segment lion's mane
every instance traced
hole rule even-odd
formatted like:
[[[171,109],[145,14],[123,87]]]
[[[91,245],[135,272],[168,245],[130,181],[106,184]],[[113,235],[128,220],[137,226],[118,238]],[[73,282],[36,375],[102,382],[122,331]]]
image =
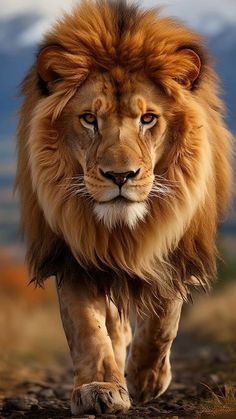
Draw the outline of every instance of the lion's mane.
[[[77,275],[79,280],[85,279],[93,285],[112,294],[118,305],[131,294],[145,305],[152,305],[150,291],[155,296],[161,292],[169,295],[177,290],[186,298],[190,283],[208,286],[216,271],[216,237],[217,225],[228,204],[230,189],[231,172],[229,163],[230,149],[230,135],[223,123],[223,107],[218,95],[218,82],[202,41],[197,35],[171,19],[160,17],[159,12],[153,11],[144,12],[135,6],[120,2],[105,1],[99,2],[88,1],[77,7],[72,14],[64,16],[45,37],[40,50],[53,44],[60,47],[60,53],[50,57],[49,64],[56,63],[60,79],[56,90],[51,95],[37,73],[36,64],[32,68],[21,87],[24,100],[21,108],[18,135],[18,153],[17,186],[20,194],[21,210],[21,221],[27,244],[27,259],[32,277],[39,283],[51,275],[61,278],[70,274]],[[71,174],[71,165],[63,138],[63,130],[58,129],[56,124],[65,106],[92,70],[110,71],[117,65],[133,73],[145,69],[148,78],[158,84],[165,94],[174,98],[177,110],[173,119],[173,139],[163,164],[166,178],[176,185],[174,193],[165,200],[153,199],[146,220],[134,229],[116,227],[112,232],[96,221],[88,202],[79,197],[64,200],[61,185]],[[181,78],[188,70],[189,63],[178,52],[184,48],[189,48],[196,52],[202,61],[201,74],[187,94],[181,84]]]

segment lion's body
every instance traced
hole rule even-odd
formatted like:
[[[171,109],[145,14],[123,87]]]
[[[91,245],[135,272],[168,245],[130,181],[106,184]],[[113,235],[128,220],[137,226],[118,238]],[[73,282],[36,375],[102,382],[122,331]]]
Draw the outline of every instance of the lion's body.
[[[27,257],[32,275],[38,283],[50,276],[77,278],[81,285],[103,294],[109,294],[121,309],[131,298],[140,312],[146,307],[155,310],[157,298],[187,297],[190,284],[208,286],[215,273],[216,241],[217,226],[228,204],[231,183],[230,156],[230,137],[222,118],[223,107],[218,95],[218,83],[202,43],[197,35],[169,19],[159,18],[153,11],[146,13],[124,3],[103,2],[99,3],[87,2],[57,24],[45,38],[37,62],[24,82],[22,90],[25,99],[21,109],[19,127],[17,184],[21,200],[22,225],[25,233],[28,249]],[[122,187],[123,199],[115,200],[118,188],[114,184],[114,174],[131,173],[130,178]],[[136,121],[145,113],[150,120],[155,116],[154,124],[150,129]],[[96,114],[97,126],[82,121],[79,116],[89,113],[90,117]]]

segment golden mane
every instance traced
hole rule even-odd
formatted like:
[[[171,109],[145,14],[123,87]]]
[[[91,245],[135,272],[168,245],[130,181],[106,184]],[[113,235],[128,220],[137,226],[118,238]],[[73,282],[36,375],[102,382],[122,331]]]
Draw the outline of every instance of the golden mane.
[[[230,136],[222,119],[223,107],[218,95],[218,82],[201,39],[197,35],[171,19],[163,18],[154,10],[143,12],[138,7],[121,2],[105,1],[85,1],[70,14],[63,17],[46,36],[39,51],[48,54],[48,67],[56,68],[57,82],[52,95],[34,65],[23,83],[22,92],[24,99],[20,112],[20,120],[18,134],[18,163],[16,181],[21,203],[21,221],[27,244],[27,259],[32,276],[39,283],[51,275],[63,276],[70,272],[74,275],[87,273],[94,285],[105,288],[119,304],[130,292],[146,305],[152,306],[152,301],[147,301],[146,290],[151,290],[154,296],[160,293],[167,295],[178,290],[186,299],[189,285],[199,283],[205,288],[215,273],[216,246],[215,246],[217,226],[228,204],[230,191],[231,173],[229,162],[230,150]],[[161,164],[165,171],[166,179],[176,184],[175,193],[164,201],[155,199],[150,203],[150,211],[145,221],[132,230],[127,227],[117,227],[111,232],[95,220],[88,202],[77,196],[64,201],[61,185],[68,175],[73,175],[73,166],[63,142],[63,132],[58,129],[57,123],[64,108],[91,71],[112,72],[119,82],[119,69],[124,69],[129,73],[145,71],[147,78],[155,82],[176,104],[178,111],[174,116],[172,129],[174,138],[170,151]],[[201,73],[190,89],[186,90],[182,86],[190,65],[188,56],[182,53],[187,49],[194,51],[201,59]],[[49,46],[57,47],[51,55],[46,51]],[[112,272],[112,278],[106,274]]]

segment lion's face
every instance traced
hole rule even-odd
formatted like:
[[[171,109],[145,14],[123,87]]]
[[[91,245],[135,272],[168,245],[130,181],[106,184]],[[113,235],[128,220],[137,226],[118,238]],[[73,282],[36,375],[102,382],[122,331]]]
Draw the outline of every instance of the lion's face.
[[[71,152],[78,161],[80,166],[78,177],[74,179],[75,185],[78,181],[78,194],[85,194],[94,201],[94,212],[97,218],[102,221],[110,228],[119,223],[124,223],[133,228],[138,220],[142,220],[147,212],[149,195],[155,186],[154,169],[164,150],[167,122],[166,117],[168,106],[167,98],[164,98],[160,90],[143,76],[138,74],[127,77],[123,76],[119,84],[114,82],[110,74],[94,74],[89,77],[66,107],[62,116]]]

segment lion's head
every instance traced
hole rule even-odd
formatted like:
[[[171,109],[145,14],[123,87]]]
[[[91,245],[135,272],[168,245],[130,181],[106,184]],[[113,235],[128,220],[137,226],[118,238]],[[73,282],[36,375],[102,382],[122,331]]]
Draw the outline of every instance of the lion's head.
[[[35,273],[45,268],[59,242],[72,252],[77,261],[84,265],[104,266],[149,280],[156,277],[159,284],[167,281],[162,274],[175,282],[187,281],[194,276],[205,282],[214,269],[214,246],[216,226],[220,214],[227,203],[230,178],[228,160],[228,135],[221,118],[221,103],[217,97],[216,79],[201,41],[197,35],[169,19],[161,18],[153,12],[144,13],[133,6],[105,1],[99,3],[85,2],[55,26],[45,38],[35,65],[25,81],[23,91],[26,98],[21,111],[18,176],[18,182],[21,194],[23,223],[29,242],[29,259]]]

